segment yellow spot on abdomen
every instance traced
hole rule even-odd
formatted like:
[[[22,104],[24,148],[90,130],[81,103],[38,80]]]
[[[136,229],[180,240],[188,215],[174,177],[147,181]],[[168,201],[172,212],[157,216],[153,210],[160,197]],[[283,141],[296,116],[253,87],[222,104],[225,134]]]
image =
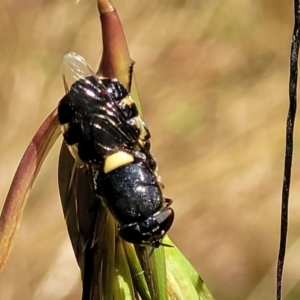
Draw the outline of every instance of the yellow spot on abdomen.
[[[108,173],[118,168],[130,163],[134,161],[134,159],[132,155],[126,152],[122,151],[119,151],[105,158],[103,171],[107,174]]]

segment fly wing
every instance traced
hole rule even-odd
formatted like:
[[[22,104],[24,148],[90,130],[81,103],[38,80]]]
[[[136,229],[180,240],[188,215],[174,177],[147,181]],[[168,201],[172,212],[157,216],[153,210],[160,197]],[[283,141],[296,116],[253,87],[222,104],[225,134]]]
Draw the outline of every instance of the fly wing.
[[[95,249],[95,240],[101,240],[102,232],[107,230],[105,222],[106,214],[106,210],[96,196],[91,187],[90,180],[84,172],[82,168],[77,168],[74,159],[70,154],[65,144],[63,142],[59,159],[58,178],[60,195],[65,219],[73,249],[79,266],[81,271],[83,286],[83,292],[82,299],[87,300],[97,300],[101,299],[99,295],[98,284],[101,273],[102,251],[100,246]]]
[[[87,84],[89,84],[89,80],[85,78],[87,78],[91,76],[97,77],[96,73],[94,73],[92,69],[83,57],[78,54],[74,52],[69,52],[63,56],[62,63],[62,67],[64,82],[65,89],[67,94],[69,91],[69,87],[74,83],[79,80],[84,80],[86,79]]]

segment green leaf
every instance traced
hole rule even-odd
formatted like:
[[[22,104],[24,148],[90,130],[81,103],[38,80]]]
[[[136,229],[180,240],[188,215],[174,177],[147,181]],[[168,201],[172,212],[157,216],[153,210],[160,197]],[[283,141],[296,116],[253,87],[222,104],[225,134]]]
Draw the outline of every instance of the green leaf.
[[[207,300],[212,300],[213,297],[197,272],[176,246],[172,242],[167,236],[164,240],[164,244],[172,245],[172,247],[165,247],[166,263],[167,268],[168,286],[168,293],[170,299],[188,299],[192,300],[196,299]]]
[[[128,263],[130,268],[131,274],[135,289],[136,289],[140,296],[143,300],[151,300],[149,291],[145,277],[145,273],[141,266],[140,262],[137,256],[134,245],[126,242],[124,240],[124,244],[126,251],[128,259]]]
[[[122,299],[135,300],[135,295],[133,283],[125,249],[125,242],[117,237],[116,240],[115,263],[115,277],[114,284],[115,282],[114,291],[114,300],[124,300]]]
[[[141,264],[143,269],[145,273],[146,282],[147,282],[151,297],[151,299],[166,300],[168,299],[167,294],[167,284],[166,265],[164,253],[164,247],[161,247],[154,249],[150,247],[147,247],[136,245],[135,248]]]

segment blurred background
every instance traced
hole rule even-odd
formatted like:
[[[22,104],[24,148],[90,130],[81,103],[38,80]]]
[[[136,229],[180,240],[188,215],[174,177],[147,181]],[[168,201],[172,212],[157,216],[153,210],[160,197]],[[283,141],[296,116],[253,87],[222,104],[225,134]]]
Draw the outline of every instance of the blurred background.
[[[113,0],[124,27],[132,57],[136,61],[135,72],[145,119],[152,133],[152,148],[158,162],[161,176],[166,187],[165,194],[174,200],[176,220],[169,235],[196,268],[217,300],[240,300],[275,299],[275,267],[279,242],[280,208],[285,136],[285,123],[288,106],[289,51],[293,24],[293,1],[223,1],[179,0],[161,1]],[[1,0],[0,5],[0,54],[1,58],[0,79],[0,209],[3,204],[15,171],[24,151],[39,126],[64,94],[60,66],[63,53],[77,51],[96,69],[101,55],[101,41],[99,21],[95,0],[81,0],[78,4],[73,0],[27,0]],[[47,159],[30,194],[14,249],[0,278],[0,299],[68,300],[80,298],[80,275],[66,230],[57,188],[57,164],[61,137]],[[297,124],[290,208],[290,223],[286,265],[284,273],[284,296],[290,300],[300,298],[300,140]]]

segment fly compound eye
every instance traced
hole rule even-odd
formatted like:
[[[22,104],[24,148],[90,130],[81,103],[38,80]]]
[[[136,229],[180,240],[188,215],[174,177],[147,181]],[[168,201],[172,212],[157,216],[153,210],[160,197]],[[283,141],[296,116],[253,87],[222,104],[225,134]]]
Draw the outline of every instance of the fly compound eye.
[[[147,245],[157,248],[161,245],[161,241],[164,236],[168,231],[173,223],[174,217],[174,211],[168,207],[163,207],[160,211],[156,212],[153,216],[150,216],[147,220],[126,225],[122,225],[119,229],[119,233],[122,238],[128,242],[136,244]]]
[[[147,237],[141,232],[138,223],[132,223],[132,224],[120,226],[119,230],[119,234],[121,238],[130,243],[138,244],[142,244],[146,243],[144,241],[145,238],[149,238],[149,236]]]
[[[156,221],[159,227],[162,236],[166,234],[172,225],[172,224],[174,220],[174,211],[170,207],[166,207],[156,213],[153,217]]]

